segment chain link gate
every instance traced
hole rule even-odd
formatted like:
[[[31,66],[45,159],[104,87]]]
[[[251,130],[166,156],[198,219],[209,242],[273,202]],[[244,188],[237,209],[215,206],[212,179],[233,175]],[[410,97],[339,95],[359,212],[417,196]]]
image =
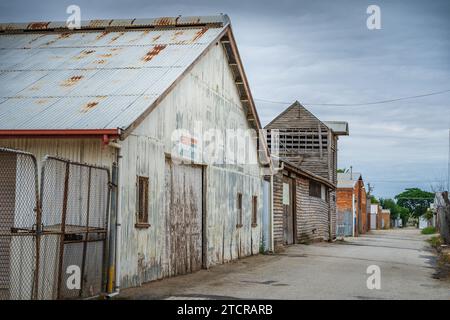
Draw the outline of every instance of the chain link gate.
[[[0,300],[35,299],[38,287],[38,279],[37,270],[39,269],[40,251],[39,247],[40,243],[36,226],[39,219],[38,174],[36,158],[31,154],[4,148],[0,148]]]
[[[38,173],[35,156],[27,153],[0,148],[0,299],[69,299],[93,296],[104,291],[106,284],[107,245],[109,201],[109,171],[104,168],[78,163],[54,157],[46,157],[43,162],[40,183],[40,195],[38,189]]]
[[[61,299],[87,297],[96,295],[104,291],[106,286],[106,254],[109,202],[109,173],[107,169],[74,162],[54,157],[45,157],[41,178],[42,223],[43,234],[47,236],[49,242],[57,245],[51,249],[56,253],[57,259],[48,263],[48,268],[56,268],[58,276],[52,287],[54,298]]]

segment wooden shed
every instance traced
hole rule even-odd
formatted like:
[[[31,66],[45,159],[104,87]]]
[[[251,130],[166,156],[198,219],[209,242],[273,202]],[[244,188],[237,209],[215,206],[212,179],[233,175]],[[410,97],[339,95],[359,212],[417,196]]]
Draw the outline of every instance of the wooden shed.
[[[333,240],[336,236],[336,197],[335,193],[337,162],[337,147],[338,137],[342,135],[348,135],[348,124],[344,122],[322,122],[302,105],[296,101],[266,126],[268,143],[272,155],[279,158],[278,173],[274,176],[273,191],[274,206],[273,210],[274,220],[274,244],[279,247],[287,244],[323,240]]]
[[[46,154],[72,161],[107,168],[111,174],[106,184],[111,192],[108,234],[108,255],[109,290],[136,286],[145,282],[194,271],[258,253],[261,245],[262,221],[269,221],[270,212],[269,197],[263,195],[269,184],[263,177],[271,170],[265,139],[259,140],[257,132],[261,127],[232,31],[229,18],[224,14],[219,16],[87,21],[82,23],[81,29],[71,30],[62,23],[55,22],[0,25],[0,54],[2,72],[0,76],[0,147],[30,152],[37,160],[39,176]],[[237,136],[249,135],[244,145],[240,144],[229,130]],[[42,201],[53,202],[51,196]]]

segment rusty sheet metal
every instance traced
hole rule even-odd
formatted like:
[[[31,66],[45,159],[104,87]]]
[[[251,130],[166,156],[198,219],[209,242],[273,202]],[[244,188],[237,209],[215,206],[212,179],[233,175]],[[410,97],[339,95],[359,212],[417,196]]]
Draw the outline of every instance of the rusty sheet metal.
[[[202,25],[197,27],[155,28],[145,30],[82,32],[70,32],[66,31],[47,33],[43,31],[15,34],[0,34],[0,129],[104,129],[125,128],[132,124],[195,60],[219,35],[226,28],[213,25],[208,28]],[[143,23],[145,21],[117,21],[107,22],[115,26],[123,24]],[[91,21],[90,26],[103,26],[106,21]],[[52,28],[52,23],[44,25],[32,25],[33,28]],[[191,20],[184,18],[184,24],[194,25],[198,19]],[[217,19],[207,18],[208,23],[224,20],[220,15]],[[155,19],[145,23],[156,24]]]
[[[188,16],[166,17],[143,19],[118,19],[98,20],[98,19],[82,21],[81,24],[81,29],[94,29],[116,27],[137,27],[137,28],[169,26],[190,26],[212,24],[218,24],[223,26],[229,23],[229,19],[227,15],[216,15],[212,16]],[[44,30],[49,29],[67,29],[66,22],[60,21],[54,21],[52,22],[42,22],[20,23],[4,23],[0,24],[0,31]]]

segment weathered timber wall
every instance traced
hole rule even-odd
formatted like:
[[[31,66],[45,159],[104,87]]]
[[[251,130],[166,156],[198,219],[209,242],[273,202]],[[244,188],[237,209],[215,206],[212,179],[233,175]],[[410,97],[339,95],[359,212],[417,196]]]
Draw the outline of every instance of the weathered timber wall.
[[[276,252],[280,248],[284,246],[284,218],[283,201],[282,203],[283,195],[283,174],[280,172],[273,176],[273,231],[274,245]]]
[[[309,242],[314,241],[329,240],[329,203],[319,198],[309,196],[309,180],[305,178],[297,178],[296,182],[297,206],[297,242]]]

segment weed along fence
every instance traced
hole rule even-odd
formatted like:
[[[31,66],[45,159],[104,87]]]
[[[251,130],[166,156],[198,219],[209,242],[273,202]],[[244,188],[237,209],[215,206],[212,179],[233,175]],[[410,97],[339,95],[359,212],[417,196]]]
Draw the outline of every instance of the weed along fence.
[[[31,154],[13,150],[0,148],[0,299],[54,299],[77,298],[93,296],[105,291],[106,282],[108,218],[109,206],[109,173],[107,169],[47,156],[42,163],[42,170],[39,178],[36,158]]]

